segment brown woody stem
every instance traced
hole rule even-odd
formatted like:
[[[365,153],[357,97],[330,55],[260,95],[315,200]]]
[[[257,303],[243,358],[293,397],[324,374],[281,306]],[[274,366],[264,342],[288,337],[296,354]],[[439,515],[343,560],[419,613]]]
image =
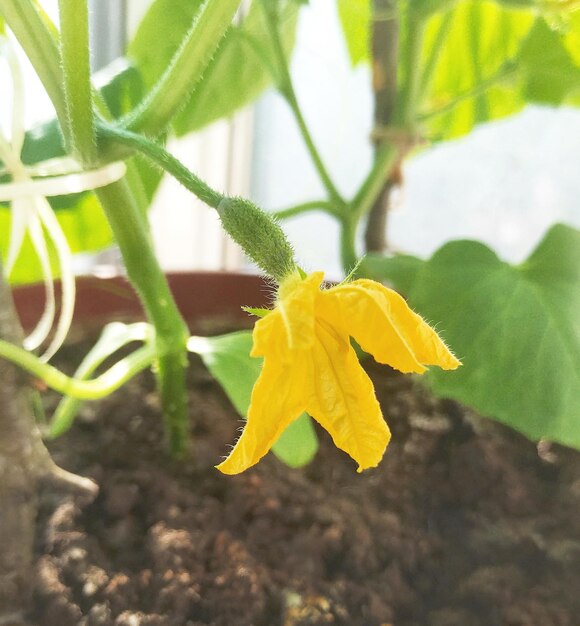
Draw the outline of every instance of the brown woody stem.
[[[396,6],[394,0],[373,0],[373,16],[382,15],[393,16],[385,20],[373,19],[372,36],[372,56],[373,86],[375,106],[374,118],[375,126],[381,128],[390,127],[394,118],[397,94],[397,70],[399,54],[399,21]],[[386,239],[387,217],[391,191],[395,183],[392,173],[393,169],[385,181],[384,187],[369,211],[365,232],[365,247],[367,252],[383,252],[386,247]],[[375,150],[379,147],[381,141],[375,138]]]
[[[30,391],[25,382],[23,374],[7,361],[0,359],[0,624],[24,624],[24,612],[30,608],[31,577],[34,535],[38,505],[38,494],[41,483],[74,484],[76,493],[82,492],[85,496],[94,497],[98,488],[88,479],[73,476],[57,467],[52,460],[37,428],[30,400]],[[22,332],[14,307],[10,291],[0,265],[0,338],[20,345],[22,339]]]

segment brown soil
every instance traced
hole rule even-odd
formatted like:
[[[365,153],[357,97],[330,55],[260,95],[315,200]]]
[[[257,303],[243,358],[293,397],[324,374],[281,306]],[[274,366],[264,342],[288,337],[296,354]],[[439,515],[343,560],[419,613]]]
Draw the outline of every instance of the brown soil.
[[[309,625],[390,626],[577,626],[580,622],[580,453],[553,446],[537,447],[509,430],[473,415],[452,402],[433,399],[412,377],[396,375],[387,368],[367,364],[394,436],[381,467],[359,475],[348,457],[333,447],[327,435],[321,432],[321,449],[313,464],[302,470],[288,470],[270,455],[255,468],[237,477],[224,477],[213,468],[234,440],[241,423],[224,394],[196,359],[189,370],[193,444],[191,458],[184,462],[170,462],[165,456],[159,407],[150,375],[144,375],[104,402],[86,405],[74,429],[52,446],[56,460],[66,468],[95,478],[101,486],[100,497],[88,507],[72,500],[44,501],[36,567],[34,624],[40,626],[203,626],[305,626]]]

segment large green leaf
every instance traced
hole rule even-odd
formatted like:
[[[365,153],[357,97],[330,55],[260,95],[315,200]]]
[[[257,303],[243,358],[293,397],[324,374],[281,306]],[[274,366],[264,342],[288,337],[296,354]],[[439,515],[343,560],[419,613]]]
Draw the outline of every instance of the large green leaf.
[[[249,407],[252,389],[261,371],[261,359],[249,357],[252,345],[252,336],[250,331],[241,331],[221,336],[205,338],[193,338],[189,345],[190,350],[198,353],[212,374],[221,385],[239,414],[245,417]],[[291,467],[301,467],[310,462],[318,450],[318,441],[309,415],[303,414],[282,433],[272,449],[278,458]]]
[[[526,262],[519,266],[512,266],[502,261],[484,244],[471,241],[458,241],[444,245],[419,271],[407,295],[412,306],[435,326],[463,362],[463,366],[453,373],[432,371],[427,375],[436,393],[462,401],[483,413],[515,428],[534,440],[545,438],[580,448],[580,231],[563,225],[555,225]]]
[[[522,70],[524,96],[526,100],[553,105],[557,105],[565,102],[567,98],[580,90],[580,62],[574,62],[573,58],[566,46],[566,41],[562,34],[552,28],[544,20],[537,20],[525,41],[519,56],[519,60]],[[579,33],[572,30],[569,34],[573,37]]]
[[[434,63],[430,81],[424,81],[424,97],[423,110],[430,112],[425,124],[432,139],[447,139],[467,133],[477,124],[506,116],[521,109],[526,101],[519,82],[519,72],[518,55],[530,32],[536,18],[530,10],[508,8],[493,2],[464,0],[446,12],[433,15],[427,23],[423,56],[425,68]]]
[[[499,2],[488,0],[423,0],[412,5],[415,14],[422,14],[425,21],[424,39],[420,59],[420,99],[423,128],[431,140],[447,140],[470,132],[475,125],[504,117],[518,111],[527,103],[558,105],[564,103],[580,105],[580,14],[553,13],[561,9],[555,2],[542,5],[527,0]],[[338,0],[339,13],[353,64],[369,58],[369,15],[371,0]],[[401,51],[405,44],[406,30],[412,22],[402,17]],[[399,69],[399,77],[405,79],[405,68],[403,63]]]
[[[428,22],[423,53],[426,68],[431,60],[436,58],[431,82],[425,85],[423,110],[428,111],[425,124],[432,139],[447,139],[467,133],[477,124],[500,118],[516,112],[528,102],[553,105],[567,104],[579,104],[580,84],[580,20],[577,15],[562,13],[557,20],[550,12],[550,8],[546,3],[544,16],[536,5],[523,2],[517,7],[510,3],[498,4],[485,0],[464,0],[449,11],[433,15]]]
[[[232,26],[226,33],[217,51],[181,112],[175,119],[173,126],[178,136],[201,128],[218,119],[230,116],[238,109],[256,99],[273,80],[272,72],[275,65],[269,32],[259,2],[253,2],[247,15],[239,25]],[[200,0],[181,1],[169,0],[156,0],[147,13],[129,47],[129,54],[139,68],[148,87],[154,85],[164,71],[199,9]],[[299,4],[296,0],[281,0],[280,27],[285,49],[289,55],[293,47]]]

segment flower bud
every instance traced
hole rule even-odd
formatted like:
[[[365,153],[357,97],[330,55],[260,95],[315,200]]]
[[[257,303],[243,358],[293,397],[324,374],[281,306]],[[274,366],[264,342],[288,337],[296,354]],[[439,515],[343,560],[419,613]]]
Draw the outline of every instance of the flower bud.
[[[295,269],[293,250],[284,233],[274,218],[246,199],[236,197],[225,198],[219,203],[217,210],[224,228],[232,238],[257,265],[273,278],[280,281]]]

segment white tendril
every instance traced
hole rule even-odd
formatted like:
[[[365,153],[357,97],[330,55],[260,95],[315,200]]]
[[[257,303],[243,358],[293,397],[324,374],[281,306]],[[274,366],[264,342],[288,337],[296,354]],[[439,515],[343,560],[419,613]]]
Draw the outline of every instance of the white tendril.
[[[6,59],[13,82],[13,101],[9,141],[0,131],[0,158],[5,167],[0,169],[0,174],[10,174],[13,182],[0,184],[0,201],[9,201],[11,205],[11,225],[8,249],[4,271],[7,278],[12,274],[28,232],[39,262],[45,291],[45,305],[44,310],[35,328],[25,339],[24,346],[31,350],[38,348],[47,340],[54,325],[56,314],[56,300],[52,267],[48,242],[54,250],[61,278],[61,307],[53,337],[41,358],[46,361],[52,357],[64,342],[73,318],[76,288],[71,251],[61,226],[45,197],[65,195],[82,192],[108,185],[122,178],[127,170],[123,162],[109,164],[96,170],[83,172],[78,163],[69,157],[53,159],[27,167],[22,163],[20,155],[25,138],[24,111],[24,87],[18,61],[11,42],[6,36],[0,36],[0,54]],[[38,175],[45,178],[31,178]]]
[[[34,196],[50,197],[83,192],[105,186],[122,178],[127,170],[124,162],[114,162],[99,169],[51,177],[44,179],[34,179],[27,177],[26,179],[0,185],[0,201],[5,201]]]

